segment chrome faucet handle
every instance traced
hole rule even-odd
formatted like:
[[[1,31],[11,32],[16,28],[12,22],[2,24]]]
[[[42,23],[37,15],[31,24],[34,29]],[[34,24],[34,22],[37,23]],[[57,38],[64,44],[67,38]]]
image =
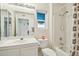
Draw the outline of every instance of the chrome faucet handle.
[[[23,40],[23,38],[20,39]]]

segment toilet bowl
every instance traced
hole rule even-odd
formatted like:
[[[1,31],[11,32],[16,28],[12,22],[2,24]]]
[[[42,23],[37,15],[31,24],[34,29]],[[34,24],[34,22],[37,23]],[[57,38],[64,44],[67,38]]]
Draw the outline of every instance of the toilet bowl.
[[[52,49],[48,48],[48,40],[38,39],[38,40],[40,43],[39,55],[42,56],[56,56],[55,50],[54,52]]]
[[[43,56],[56,56],[55,50],[54,52],[52,49],[48,48],[43,48],[45,49],[42,49]]]
[[[43,54],[42,49],[47,48],[48,42],[48,40],[38,39],[38,40],[40,44],[40,46],[38,50],[38,54],[39,56],[43,56]]]

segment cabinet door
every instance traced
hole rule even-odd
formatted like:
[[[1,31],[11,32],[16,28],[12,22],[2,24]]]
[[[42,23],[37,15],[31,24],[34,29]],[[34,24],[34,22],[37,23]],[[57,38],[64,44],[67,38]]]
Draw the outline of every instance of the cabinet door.
[[[0,56],[18,56],[19,54],[19,49],[13,49],[11,50],[4,50],[0,51]]]
[[[38,56],[38,48],[36,47],[30,47],[26,48],[22,48],[21,51],[21,55],[24,56]]]

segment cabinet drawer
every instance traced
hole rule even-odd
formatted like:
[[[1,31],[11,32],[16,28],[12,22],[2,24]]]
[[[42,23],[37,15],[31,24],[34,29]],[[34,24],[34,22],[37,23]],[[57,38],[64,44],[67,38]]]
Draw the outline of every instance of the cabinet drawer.
[[[4,50],[0,51],[0,56],[18,56],[19,54],[19,50],[17,49],[13,49],[9,50]]]
[[[21,55],[24,56],[37,56],[38,54],[38,48],[34,47],[30,47],[28,48],[22,48],[21,51]]]

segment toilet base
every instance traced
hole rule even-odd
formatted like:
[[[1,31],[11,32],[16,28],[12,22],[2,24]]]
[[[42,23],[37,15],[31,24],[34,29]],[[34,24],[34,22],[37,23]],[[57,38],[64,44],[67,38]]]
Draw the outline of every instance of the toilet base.
[[[44,56],[56,56],[55,50],[54,52],[53,50],[49,48],[45,48],[41,50],[43,51],[42,52]]]

